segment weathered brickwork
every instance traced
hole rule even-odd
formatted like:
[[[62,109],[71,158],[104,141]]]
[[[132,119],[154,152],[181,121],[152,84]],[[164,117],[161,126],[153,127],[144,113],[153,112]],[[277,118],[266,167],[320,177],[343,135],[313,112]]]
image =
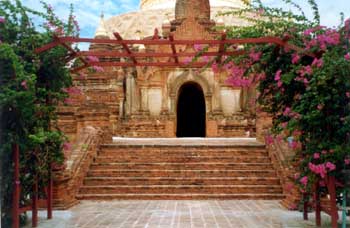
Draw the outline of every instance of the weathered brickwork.
[[[159,146],[126,147],[111,144],[112,136],[140,138],[176,138],[177,131],[178,104],[182,86],[191,83],[201,88],[205,105],[205,136],[215,138],[236,137],[249,139],[255,137],[263,144],[266,131],[271,125],[271,118],[264,113],[255,114],[255,108],[251,101],[256,96],[255,91],[227,86],[225,82],[227,75],[222,72],[214,72],[210,69],[200,71],[190,68],[179,69],[147,67],[126,68],[106,67],[103,72],[95,72],[87,71],[74,76],[74,83],[82,92],[70,97],[68,105],[62,105],[58,110],[60,128],[65,132],[73,146],[66,154],[67,159],[65,167],[55,173],[55,203],[58,208],[66,208],[76,203],[78,199],[260,199],[280,199],[287,195],[287,199],[283,201],[285,206],[291,207],[298,194],[289,194],[286,189],[289,184],[287,180],[291,173],[283,164],[286,155],[284,148],[276,150],[268,148],[269,154],[262,144],[257,147],[247,145],[238,148],[234,145],[216,146],[201,145],[194,147],[175,145],[169,147]],[[186,9],[183,13],[184,17],[164,22],[160,36],[166,40],[171,32],[177,40],[192,39],[213,39],[218,33],[213,31],[213,26],[217,23],[209,18],[206,11],[202,14],[201,8],[207,5],[196,5],[197,9]],[[171,47],[134,45],[131,49],[136,52],[154,52],[157,48],[171,53]],[[102,51],[124,51],[119,47],[95,43],[89,50]],[[178,45],[176,52],[194,52],[199,47]],[[98,34],[98,38],[112,38],[102,22]],[[193,16],[188,17],[188,12],[194,12]],[[152,39],[149,35],[140,39]],[[219,47],[210,47],[213,52]],[[171,58],[160,61],[175,61]],[[129,61],[126,57],[118,61]],[[185,61],[183,56],[179,61]]]

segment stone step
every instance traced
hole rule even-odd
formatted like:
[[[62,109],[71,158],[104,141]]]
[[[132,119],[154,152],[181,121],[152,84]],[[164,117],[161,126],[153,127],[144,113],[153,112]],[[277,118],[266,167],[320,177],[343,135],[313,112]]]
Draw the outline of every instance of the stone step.
[[[190,193],[194,194],[198,193],[205,194],[213,194],[217,193],[226,194],[249,193],[272,193],[281,194],[282,190],[280,185],[269,185],[271,186],[263,185],[136,185],[132,186],[126,185],[108,185],[106,186],[84,186],[80,189],[80,193],[85,194],[127,194],[131,193],[136,194],[136,193],[149,194],[186,194]]]
[[[114,138],[112,144],[106,144],[102,146],[89,171],[79,192],[78,199],[102,200],[119,199],[143,199],[147,200],[158,199],[277,199],[283,198],[281,185],[264,145],[253,139],[146,139]]]
[[[89,177],[276,177],[276,173],[273,169],[269,170],[209,170],[151,170],[148,169],[144,170],[139,169],[137,170],[128,170],[122,169],[124,170],[91,170],[87,173]]]
[[[122,169],[129,170],[136,170],[140,169],[147,170],[256,170],[260,169],[264,170],[268,169],[272,170],[273,168],[271,163],[95,163],[91,165],[90,170],[124,170]]]
[[[283,194],[265,194],[259,193],[249,194],[245,193],[233,194],[226,194],[216,193],[214,194],[78,194],[76,199],[83,200],[211,200],[254,200],[277,200],[285,198]]]
[[[278,178],[274,177],[218,177],[193,178],[179,177],[147,177],[149,178],[143,177],[87,177],[84,181],[84,186],[93,186],[116,185],[182,185],[244,185],[278,185],[280,182]]]
[[[218,157],[212,156],[184,156],[178,155],[176,156],[171,156],[149,157],[147,158],[147,162],[159,163],[166,162],[182,163],[189,162],[187,163],[200,162],[220,162],[225,163],[223,162],[232,163],[251,163],[249,162],[258,163],[271,163],[270,159],[266,156],[216,156]],[[124,157],[116,156],[118,157],[112,156],[100,156],[95,159],[95,163],[110,163],[108,162],[117,163],[115,162],[125,163],[129,162],[134,163],[140,163],[145,161],[144,157],[135,156],[131,154],[131,155]]]
[[[179,146],[175,148],[170,148],[144,147],[146,148],[138,147],[121,147],[101,148],[98,156],[106,157],[124,158],[137,157],[141,157],[146,159],[152,157],[180,157],[178,156],[187,157],[198,157],[207,156],[218,157],[222,156],[239,157],[243,156],[246,157],[259,157],[263,156],[268,157],[267,151],[263,148],[259,149],[239,148],[208,148],[204,147],[184,148]]]

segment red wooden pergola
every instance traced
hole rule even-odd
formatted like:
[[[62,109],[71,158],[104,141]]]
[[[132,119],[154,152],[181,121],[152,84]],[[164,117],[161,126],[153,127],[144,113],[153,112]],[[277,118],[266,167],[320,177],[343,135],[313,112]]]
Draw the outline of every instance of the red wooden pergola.
[[[277,37],[243,38],[245,39],[226,39],[226,33],[221,33],[221,39],[213,40],[175,40],[173,35],[169,35],[168,39],[161,39],[158,35],[158,30],[156,29],[152,38],[140,40],[124,40],[119,33],[114,33],[115,39],[96,39],[88,38],[66,37],[59,37],[55,36],[52,42],[36,50],[38,54],[58,46],[63,46],[71,53],[67,61],[79,58],[83,64],[71,70],[73,74],[83,69],[94,66],[105,67],[164,67],[183,68],[187,67],[200,68],[207,66],[208,62],[200,61],[189,63],[179,59],[184,57],[193,58],[199,55],[196,52],[177,52],[177,45],[204,45],[212,47],[216,47],[216,51],[203,51],[200,55],[210,57],[217,57],[218,64],[224,56],[235,56],[244,54],[246,51],[240,50],[227,51],[228,47],[236,45],[253,44],[272,44],[289,49],[289,50],[302,51],[299,47],[288,43],[288,36],[282,39]],[[69,45],[73,43],[81,43],[100,44],[121,46],[122,51],[76,51]],[[153,51],[155,52],[138,52],[132,51],[132,45],[141,45],[168,46],[172,52]],[[88,56],[111,58],[100,62],[92,62],[87,60]],[[119,62],[112,58],[125,58],[130,61]],[[160,58],[169,58],[173,61],[163,62],[157,60]]]
[[[68,62],[76,59],[80,59],[81,65],[71,69],[71,73],[76,73],[86,68],[95,66],[104,67],[146,67],[201,68],[207,66],[209,62],[199,61],[195,61],[190,63],[180,60],[185,57],[192,58],[196,57],[200,54],[196,52],[178,52],[176,47],[179,45],[204,45],[209,46],[211,51],[201,51],[200,56],[216,57],[216,62],[221,63],[223,56],[236,56],[245,54],[244,50],[233,49],[229,47],[247,44],[274,44],[278,48],[284,48],[298,52],[302,52],[302,49],[294,45],[288,43],[289,37],[287,36],[282,39],[277,37],[244,38],[242,39],[227,39],[226,33],[222,33],[220,39],[204,40],[176,40],[172,34],[166,39],[160,38],[156,28],[154,34],[150,39],[136,40],[124,40],[119,33],[114,33],[115,39],[102,39],[54,36],[52,42],[35,50],[37,54],[47,51],[58,46],[62,46],[68,50],[69,54],[66,60]],[[33,227],[37,226],[37,207],[38,201],[37,196],[34,196],[32,207],[23,208],[19,208],[20,191],[19,172],[19,150],[18,145],[14,145],[13,154],[14,152],[15,174],[15,185],[13,209],[14,228],[19,228],[19,214],[28,210],[33,210]],[[76,51],[70,46],[75,43],[79,43],[102,44],[122,47],[118,50],[106,50]],[[168,46],[170,52],[157,51],[149,52],[137,52],[132,50],[132,45]],[[47,201],[48,209],[48,219],[52,218],[52,179],[50,178],[48,190],[48,197]],[[88,60],[88,56],[92,56],[100,58],[104,58],[104,61],[94,62]],[[172,61],[159,61],[159,58],[168,58]],[[115,58],[124,58],[128,60],[121,62]],[[335,216],[334,207],[332,209],[332,217]],[[316,57],[312,54],[305,54],[311,57]],[[319,216],[317,216],[317,226],[319,223]],[[319,206],[317,208],[319,213]]]

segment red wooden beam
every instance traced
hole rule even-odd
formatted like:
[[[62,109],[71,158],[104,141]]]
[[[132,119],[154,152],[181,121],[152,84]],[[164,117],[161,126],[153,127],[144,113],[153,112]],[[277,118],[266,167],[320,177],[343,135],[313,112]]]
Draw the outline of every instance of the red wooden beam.
[[[21,207],[19,210],[20,215],[21,214],[32,210],[32,206],[23,206],[25,207]]]
[[[127,45],[139,44],[148,45],[191,45],[200,44],[217,45],[226,44],[230,45],[237,44],[261,44],[268,43],[275,44],[281,46],[300,52],[303,50],[296,46],[287,43],[283,40],[277,37],[265,37],[255,38],[231,39],[227,39],[223,42],[222,40],[173,40],[175,41],[167,40],[132,40],[123,40],[118,33],[114,33],[118,40],[104,39],[81,38],[73,37],[59,37],[59,40],[56,40],[51,43],[44,46],[40,48],[36,49],[36,53],[42,52],[52,48],[62,43],[81,43],[83,42],[99,44],[109,44],[122,45],[125,50],[125,46],[131,52]],[[315,56],[311,54],[306,54],[312,57]]]
[[[124,45],[122,44],[131,45],[135,44],[154,45],[171,45],[170,40],[124,40],[98,39],[88,38],[66,37],[60,37],[60,42],[79,43],[84,42],[88,43],[103,44],[115,44]],[[251,38],[243,38],[227,39],[224,44],[254,44],[271,43],[283,46],[285,43],[283,40],[277,37],[273,37],[267,36],[269,37]],[[220,40],[175,40],[173,44],[180,45],[185,45],[206,44],[219,45],[223,42]]]
[[[320,189],[319,181],[316,181],[314,193],[315,210],[316,226],[319,227],[321,226],[321,212],[322,208],[321,210],[320,194],[319,187]]]
[[[36,175],[33,186],[32,199],[32,227],[37,227],[38,225],[38,179]]]
[[[122,38],[119,33],[115,32],[114,35],[117,39],[117,40],[122,42],[121,44],[126,52],[130,55],[132,55],[132,53],[127,44]],[[131,59],[135,65],[137,62],[137,61],[135,57],[131,57]]]
[[[12,147],[13,154],[14,170],[14,189],[13,193],[12,212],[12,228],[19,228],[20,224],[19,218],[20,212],[20,168],[19,163],[20,165],[19,158],[19,145],[15,143]]]
[[[71,70],[71,73],[76,73],[90,66],[111,67],[157,67],[182,68],[188,67],[193,68],[201,68],[207,65],[209,63],[205,62],[184,63],[182,62],[177,63],[173,62],[137,62],[136,64],[132,62],[95,62],[93,63],[92,63],[88,66],[82,66],[75,68]]]
[[[174,39],[173,34],[171,34],[169,35],[169,39],[171,42],[171,46],[172,52],[174,56],[175,63],[179,63],[179,61],[178,56],[176,51],[176,47],[174,43]]]
[[[58,40],[54,40],[54,41],[43,46],[39,48],[35,49],[35,53],[38,54],[42,53],[43,52],[51,49],[59,45],[60,43],[60,41]]]
[[[333,176],[327,176],[326,179],[327,180],[326,183],[329,195],[330,195],[330,212],[332,228],[337,228],[338,226],[337,222],[338,222],[339,217],[338,212],[336,200],[336,184],[335,177]]]
[[[164,53],[160,52],[152,53],[140,53],[134,52],[131,54],[125,53],[127,52],[111,51],[80,51],[82,52],[77,52],[77,56],[86,56],[107,57],[126,57],[145,58],[149,57],[154,58],[162,58],[167,57],[171,58],[180,57],[194,57],[198,55],[198,53],[191,52],[171,53]],[[241,50],[237,51],[233,51],[229,52],[224,51],[222,54],[224,56],[235,56],[245,54],[245,51]],[[205,52],[200,56],[217,56],[219,52]]]
[[[159,30],[156,28],[155,27],[153,38],[152,36],[152,40],[159,40],[160,38],[159,34]]]
[[[223,33],[221,39],[222,42],[221,43],[219,47],[217,59],[217,63],[221,63],[223,53],[225,49],[225,45],[226,35],[227,37],[226,33]]]
[[[53,215],[53,185],[52,168],[52,163],[50,163],[49,166],[49,175],[47,191],[47,219],[52,219]]]

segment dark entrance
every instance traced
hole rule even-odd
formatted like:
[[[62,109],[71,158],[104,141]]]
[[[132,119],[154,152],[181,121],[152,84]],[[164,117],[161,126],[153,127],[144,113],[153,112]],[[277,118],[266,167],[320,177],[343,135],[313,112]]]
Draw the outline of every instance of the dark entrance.
[[[196,83],[191,82],[185,84],[180,88],[179,93],[177,108],[177,137],[206,137],[206,111],[204,94],[202,88]]]

